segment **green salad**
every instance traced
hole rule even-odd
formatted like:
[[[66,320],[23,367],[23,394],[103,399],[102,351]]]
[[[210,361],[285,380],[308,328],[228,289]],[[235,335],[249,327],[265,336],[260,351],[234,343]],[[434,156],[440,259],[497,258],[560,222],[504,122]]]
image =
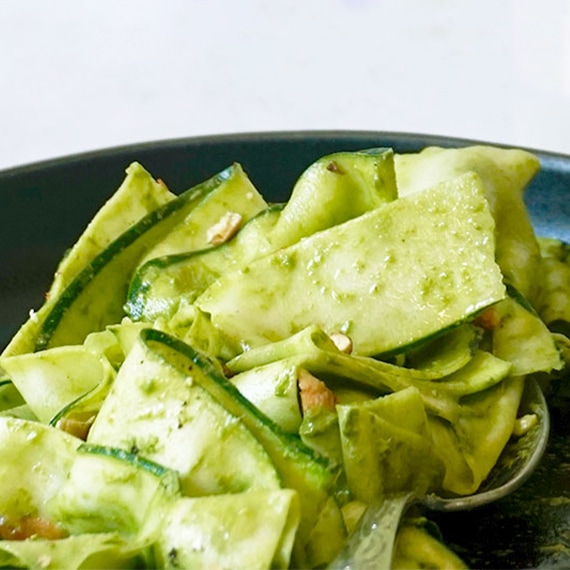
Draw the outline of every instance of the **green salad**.
[[[34,310],[0,356],[0,567],[53,568],[322,568],[332,565],[369,505],[387,505],[399,497],[464,496],[475,493],[490,473],[510,440],[533,428],[539,418],[520,415],[519,406],[526,380],[539,377],[542,383],[558,378],[570,359],[569,247],[559,241],[535,236],[523,199],[524,190],[540,168],[538,158],[525,150],[472,146],[458,149],[427,148],[417,153],[399,154],[388,148],[336,153],[318,159],[299,176],[286,203],[269,203],[237,163],[179,195],[137,163],[128,166],[123,183],[95,216],[58,267],[43,306]],[[415,507],[404,511],[379,567],[465,568],[465,564],[434,531],[428,514]]]

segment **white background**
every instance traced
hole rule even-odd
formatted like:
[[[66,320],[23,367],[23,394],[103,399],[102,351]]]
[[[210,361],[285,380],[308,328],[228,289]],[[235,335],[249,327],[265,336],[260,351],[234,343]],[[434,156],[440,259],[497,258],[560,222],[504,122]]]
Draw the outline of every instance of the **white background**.
[[[570,2],[561,0],[245,0],[0,0],[0,169],[77,152],[137,142],[210,134],[257,131],[335,129],[400,131],[458,136],[570,154]]]

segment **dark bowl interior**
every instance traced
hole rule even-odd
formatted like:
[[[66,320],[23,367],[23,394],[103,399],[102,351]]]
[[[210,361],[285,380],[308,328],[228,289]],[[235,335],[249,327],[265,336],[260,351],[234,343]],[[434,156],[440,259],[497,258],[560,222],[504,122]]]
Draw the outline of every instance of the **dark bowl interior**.
[[[0,172],[0,349],[25,321],[30,309],[39,307],[60,258],[74,242],[95,212],[121,183],[128,164],[136,159],[155,176],[163,179],[173,191],[180,192],[205,179],[233,162],[240,162],[264,196],[275,201],[287,199],[295,179],[315,159],[330,152],[384,146],[402,152],[416,151],[427,145],[464,146],[478,141],[432,136],[385,132],[291,132],[214,136],[149,143],[109,149],[24,166]],[[559,440],[554,442],[555,458],[547,456],[541,473],[532,479],[516,497],[473,513],[435,517],[444,534],[471,565],[482,568],[543,566],[561,562],[570,567],[570,485],[562,475],[568,468],[567,421],[558,426]],[[570,157],[535,150],[542,163],[542,169],[527,190],[526,199],[537,233],[570,241]],[[565,498],[555,506],[543,502],[549,497]]]

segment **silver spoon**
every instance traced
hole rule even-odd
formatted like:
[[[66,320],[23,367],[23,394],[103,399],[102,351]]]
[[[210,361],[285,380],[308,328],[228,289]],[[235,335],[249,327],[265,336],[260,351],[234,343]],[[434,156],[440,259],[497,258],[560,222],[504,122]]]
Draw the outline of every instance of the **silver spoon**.
[[[550,431],[550,418],[546,401],[542,391],[536,381],[532,379],[526,382],[520,409],[521,414],[536,414],[539,422],[525,434],[509,443],[486,480],[475,494],[469,496],[444,498],[432,494],[418,499],[412,492],[391,496],[378,505],[370,505],[362,516],[358,526],[337,557],[330,565],[328,569],[348,569],[385,568],[390,567],[393,547],[400,520],[407,507],[417,502],[432,510],[449,511],[470,510],[498,500],[512,493],[524,483],[536,468],[541,460],[547,445]]]
[[[506,447],[490,474],[475,494],[462,497],[443,498],[435,495],[429,495],[421,499],[421,503],[432,510],[449,511],[469,510],[498,500],[513,492],[522,485],[535,470],[542,458],[547,445],[550,431],[550,417],[546,400],[542,391],[535,379],[530,379],[526,383],[519,411],[523,414],[535,414],[538,418],[538,424],[521,437],[512,440]]]

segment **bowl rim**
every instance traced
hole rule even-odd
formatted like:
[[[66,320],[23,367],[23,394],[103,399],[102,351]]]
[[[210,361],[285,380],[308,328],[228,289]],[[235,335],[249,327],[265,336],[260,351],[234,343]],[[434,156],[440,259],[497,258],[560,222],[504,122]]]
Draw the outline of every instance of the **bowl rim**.
[[[528,151],[544,159],[570,161],[570,151],[566,153],[521,145],[510,144],[475,138],[407,131],[378,130],[322,129],[302,130],[250,131],[195,135],[185,137],[161,138],[101,147],[28,162],[0,169],[0,178],[6,178],[37,170],[57,168],[58,166],[79,163],[125,153],[133,153],[149,151],[158,148],[164,149],[205,144],[221,145],[231,143],[303,141],[304,140],[348,139],[353,138],[356,142],[360,139],[378,138],[393,141],[394,145],[401,144],[419,144],[426,146],[454,147],[476,145],[487,145],[503,148],[515,148]]]

